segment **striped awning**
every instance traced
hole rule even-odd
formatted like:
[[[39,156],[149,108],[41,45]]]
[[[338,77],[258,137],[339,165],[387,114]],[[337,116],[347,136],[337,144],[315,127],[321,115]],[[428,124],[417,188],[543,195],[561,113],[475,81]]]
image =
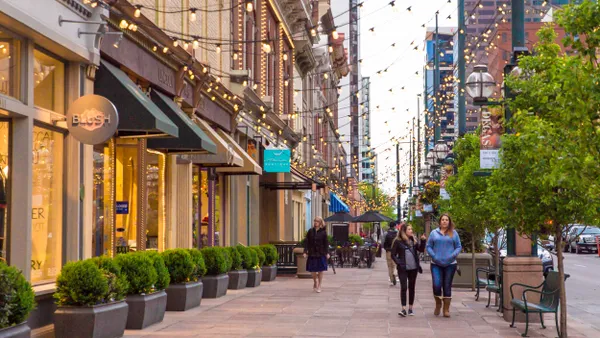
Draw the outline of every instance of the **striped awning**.
[[[335,194],[331,192],[330,193],[330,200],[329,211],[334,213],[343,212],[349,213],[350,211],[348,206]]]

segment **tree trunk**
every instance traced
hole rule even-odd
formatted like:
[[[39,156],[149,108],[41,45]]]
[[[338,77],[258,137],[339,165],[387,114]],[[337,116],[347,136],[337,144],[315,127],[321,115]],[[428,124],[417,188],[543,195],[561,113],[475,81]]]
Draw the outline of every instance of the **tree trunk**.
[[[471,240],[472,260],[472,291],[475,291],[476,284],[476,271],[475,252],[475,235],[474,230],[471,235]]]
[[[557,266],[559,274],[560,296],[560,338],[564,338],[568,337],[567,326],[567,304],[564,273],[564,260],[562,247],[563,243],[561,227],[557,225],[557,228],[555,232],[555,241],[557,241],[556,247],[557,249]]]

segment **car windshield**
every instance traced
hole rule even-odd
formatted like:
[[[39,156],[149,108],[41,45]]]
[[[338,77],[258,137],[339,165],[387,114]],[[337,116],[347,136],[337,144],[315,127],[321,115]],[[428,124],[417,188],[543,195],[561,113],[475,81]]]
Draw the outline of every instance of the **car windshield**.
[[[584,234],[600,234],[600,229],[595,227],[588,227],[581,233]]]

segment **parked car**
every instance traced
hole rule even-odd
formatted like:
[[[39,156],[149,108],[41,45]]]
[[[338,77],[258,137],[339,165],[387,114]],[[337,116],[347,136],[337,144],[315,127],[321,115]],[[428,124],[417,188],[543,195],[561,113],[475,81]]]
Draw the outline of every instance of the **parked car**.
[[[597,241],[596,237],[600,237],[600,228],[592,226],[574,226],[570,231],[567,237],[567,244],[566,249],[573,253],[581,254],[583,250],[584,251],[596,253],[598,249],[597,246]]]
[[[553,257],[550,251],[540,244],[538,244],[537,249],[538,257],[541,259],[543,268],[544,276],[546,276],[548,272],[554,270],[554,262]],[[497,240],[500,245],[500,257],[507,257],[507,252],[506,241],[504,232],[501,232],[499,235]],[[493,247],[491,242],[493,235],[489,234],[486,237],[486,244],[484,244],[487,248],[489,253],[494,257]]]

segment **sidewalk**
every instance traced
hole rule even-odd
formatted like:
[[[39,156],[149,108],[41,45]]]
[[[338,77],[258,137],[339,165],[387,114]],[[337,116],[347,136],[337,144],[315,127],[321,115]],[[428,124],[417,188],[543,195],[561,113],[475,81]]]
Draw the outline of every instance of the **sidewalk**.
[[[434,302],[431,292],[431,277],[428,264],[424,265],[424,273],[418,276],[415,317],[401,318],[396,314],[400,308],[399,283],[396,287],[388,286],[386,260],[378,258],[373,269],[338,268],[335,276],[330,270],[326,273],[321,294],[312,292],[312,280],[300,279],[293,277],[278,277],[275,282],[264,283],[259,287],[237,291],[229,289],[227,296],[217,299],[203,299],[201,307],[185,312],[166,312],[165,321],[141,331],[127,331],[125,337],[357,337],[519,337],[524,330],[524,324],[518,324],[516,329],[510,328],[494,309],[485,309],[486,298],[482,297],[479,302],[474,302],[474,291],[457,289],[453,291],[452,318],[434,317],[433,312]],[[600,331],[569,317],[569,337],[600,337]],[[530,324],[529,336],[534,337],[556,337],[555,327],[550,325],[545,329],[541,329],[539,324]],[[555,320],[548,318],[546,324],[553,324]]]

